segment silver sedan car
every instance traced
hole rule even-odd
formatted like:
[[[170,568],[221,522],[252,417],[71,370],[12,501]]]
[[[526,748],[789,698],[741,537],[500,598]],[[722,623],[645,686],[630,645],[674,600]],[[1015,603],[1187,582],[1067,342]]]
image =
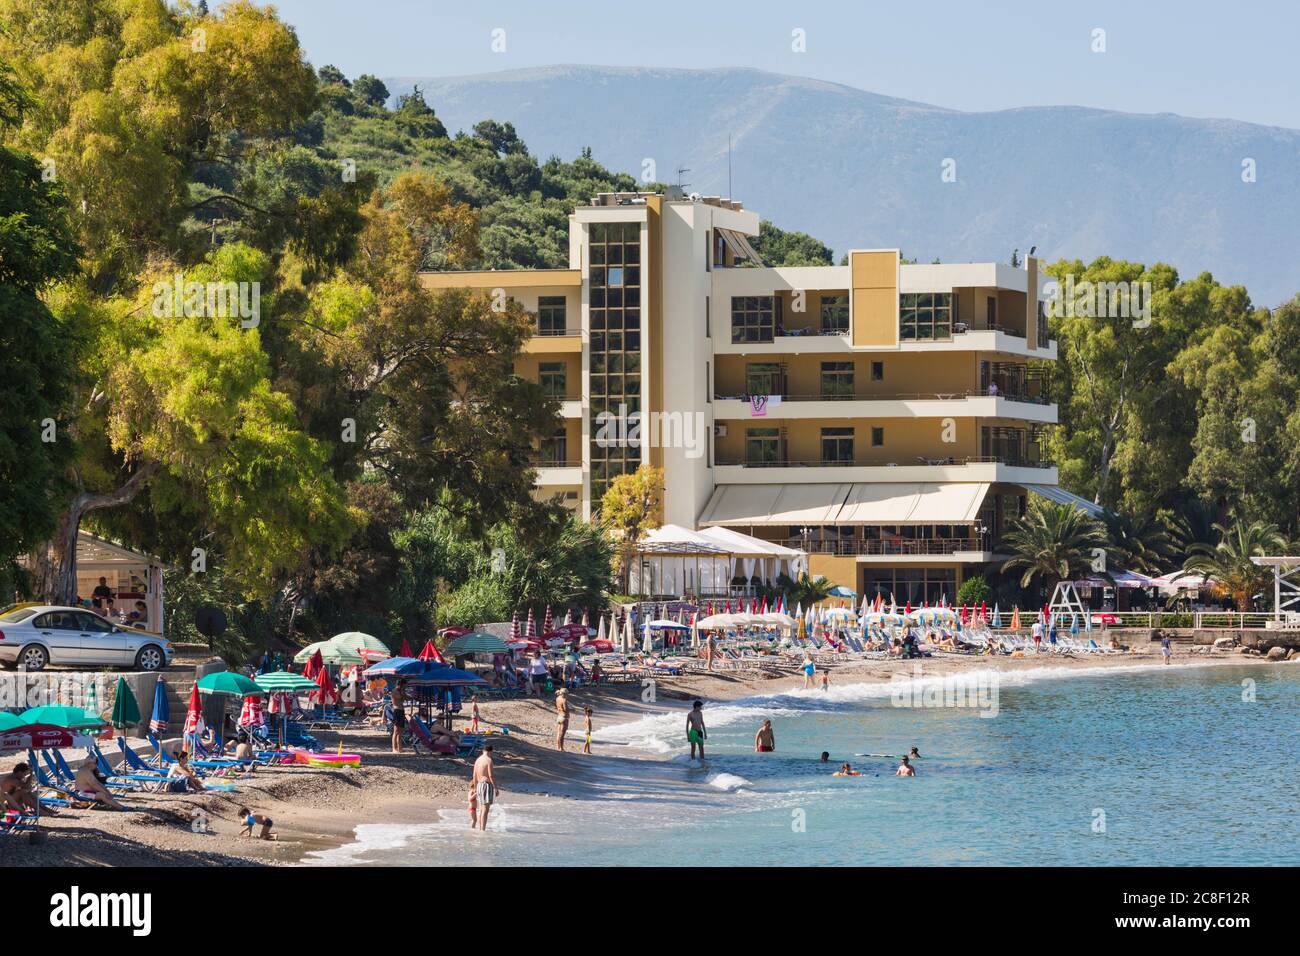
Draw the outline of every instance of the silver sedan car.
[[[118,625],[84,608],[46,605],[22,605],[0,613],[0,665],[11,669],[21,664],[29,671],[40,671],[49,664],[74,667],[91,666],[114,666],[144,671],[155,671],[171,663],[173,647],[160,636]]]

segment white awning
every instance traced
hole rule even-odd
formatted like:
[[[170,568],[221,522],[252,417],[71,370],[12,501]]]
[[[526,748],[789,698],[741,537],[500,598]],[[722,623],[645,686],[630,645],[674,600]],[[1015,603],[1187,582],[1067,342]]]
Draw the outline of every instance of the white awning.
[[[988,483],[926,483],[919,486],[915,508],[906,521],[911,524],[968,524],[976,521],[989,487]]]
[[[696,532],[699,536],[714,542],[729,553],[737,556],[790,558],[802,556],[803,552],[755,537],[724,527],[706,527]]]
[[[718,486],[700,518],[701,525],[795,525],[836,523],[845,498],[851,486],[846,484],[800,484],[774,485],[730,485]]]
[[[1094,517],[1098,517],[1102,514],[1104,509],[1088,500],[1052,485],[1035,485],[1027,484],[1022,486],[1028,491],[1039,495],[1059,504],[1070,504]]]
[[[648,532],[637,545],[636,552],[648,554],[722,554],[727,552],[725,548],[698,533],[677,525],[667,524]]]

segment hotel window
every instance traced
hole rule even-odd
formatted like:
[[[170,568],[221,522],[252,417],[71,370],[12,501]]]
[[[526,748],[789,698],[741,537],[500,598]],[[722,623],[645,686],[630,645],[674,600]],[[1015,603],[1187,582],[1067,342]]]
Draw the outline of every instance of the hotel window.
[[[640,337],[640,224],[636,222],[592,223],[589,234],[590,267],[589,302],[591,325],[589,344],[590,359],[589,448],[591,460],[591,496],[596,508],[612,478],[635,471],[641,462],[640,440],[626,435],[632,424],[622,417],[641,412]],[[599,417],[606,412],[614,421]]]
[[[706,402],[711,403],[713,399],[711,385],[711,364],[706,360],[705,367],[705,388]]]
[[[900,335],[903,340],[924,340],[947,339],[951,337],[952,322],[951,313],[952,293],[905,293],[900,296]]]
[[[883,427],[872,427],[871,432],[871,441],[872,447],[883,447],[884,443],[884,431]]]
[[[991,330],[996,328],[997,318],[997,301],[995,297],[988,297],[986,300],[986,328]]]
[[[821,398],[826,399],[851,399],[854,395],[854,362],[821,362]]]
[[[773,342],[776,326],[780,321],[781,301],[773,296],[733,296],[731,302],[732,343],[759,342]]]
[[[706,295],[705,300],[705,332],[706,338],[711,338],[711,326],[710,303],[710,297]]]
[[[747,465],[772,465],[778,463],[779,459],[780,434],[778,428],[747,428],[745,449]]]
[[[884,363],[881,361],[873,361],[871,364],[871,377],[872,381],[883,381],[884,377]]]
[[[540,461],[543,465],[562,466],[567,463],[567,434],[565,428],[561,427],[551,436],[540,441]]]
[[[783,395],[782,382],[782,371],[780,363],[747,363],[746,368],[746,395]]]
[[[726,259],[727,245],[723,233],[719,230],[715,229],[713,232],[713,240],[714,256],[713,261],[715,266],[725,267],[727,264]]]
[[[849,332],[849,306],[848,295],[839,295],[823,296],[821,300],[821,331],[825,334],[841,334]]]
[[[839,465],[851,465],[854,460],[854,429],[850,427],[821,428],[821,458],[824,463]]]
[[[563,335],[567,333],[566,303],[565,296],[541,296],[538,301],[538,334],[543,336],[550,335]]]
[[[561,362],[541,362],[539,366],[539,380],[543,393],[549,397],[565,399],[567,390],[567,372],[565,364]]]
[[[1046,348],[1049,340],[1049,332],[1047,319],[1044,302],[1040,300],[1037,303],[1037,339],[1039,348]]]

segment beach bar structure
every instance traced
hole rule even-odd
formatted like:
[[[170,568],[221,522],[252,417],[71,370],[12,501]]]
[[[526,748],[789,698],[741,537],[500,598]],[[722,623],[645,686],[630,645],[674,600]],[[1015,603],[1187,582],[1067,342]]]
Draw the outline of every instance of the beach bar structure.
[[[1257,565],[1272,568],[1274,580],[1274,620],[1279,623],[1286,620],[1300,626],[1300,556],[1255,556],[1250,560]]]
[[[807,553],[723,528],[707,528],[695,531],[676,525],[668,524],[652,531],[639,543],[632,561],[630,581],[631,593],[639,597],[720,597],[751,591],[753,580],[771,585],[782,575],[795,579],[807,570]]]

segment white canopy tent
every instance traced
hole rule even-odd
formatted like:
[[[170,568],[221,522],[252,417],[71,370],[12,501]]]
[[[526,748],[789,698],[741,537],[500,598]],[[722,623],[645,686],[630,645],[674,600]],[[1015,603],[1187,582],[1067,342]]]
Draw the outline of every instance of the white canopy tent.
[[[677,525],[667,524],[648,533],[638,546],[633,559],[630,578],[631,593],[639,595],[729,595],[732,580],[739,575],[748,580],[755,577],[765,582],[773,582],[782,573],[795,577],[807,568],[807,553],[727,529],[711,528],[694,531]]]

